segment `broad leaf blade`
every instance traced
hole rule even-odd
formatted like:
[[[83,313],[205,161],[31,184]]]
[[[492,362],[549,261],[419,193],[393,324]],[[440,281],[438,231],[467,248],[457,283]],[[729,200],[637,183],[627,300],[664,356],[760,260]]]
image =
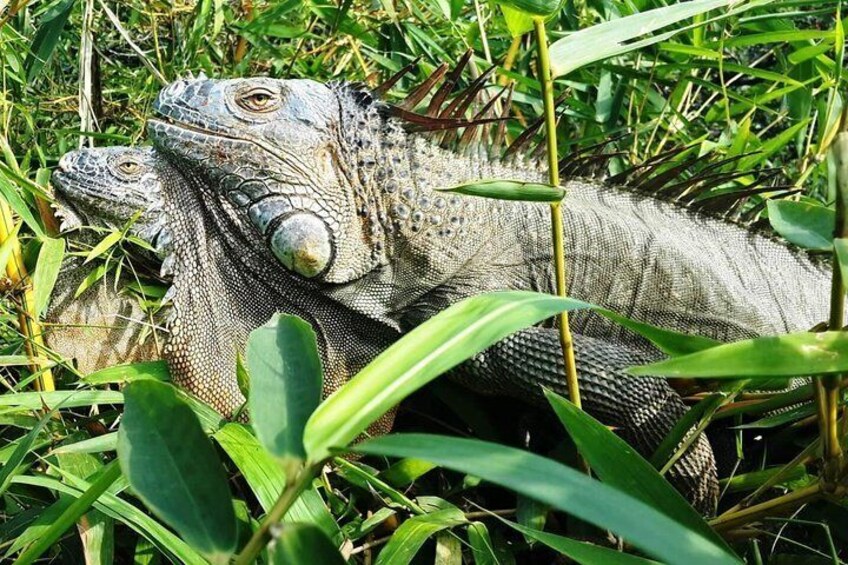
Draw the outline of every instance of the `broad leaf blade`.
[[[42,242],[39,252],[36,267],[32,276],[32,284],[34,289],[37,315],[43,314],[49,302],[60,271],[65,252],[65,240],[45,237]]]
[[[448,528],[468,523],[463,514],[458,508],[447,508],[411,518],[405,521],[394,533],[389,542],[381,551],[375,565],[389,565],[397,563],[410,563],[423,544],[433,535]]]
[[[669,517],[727,551],[732,551],[675,488],[668,483],[649,462],[644,459],[628,444],[605,426],[564,398],[549,390],[545,390],[545,395],[562,423],[575,443],[579,452],[585,457],[590,467],[602,481],[623,491],[663,512]]]
[[[246,426],[230,422],[221,427],[214,435],[215,439],[238,468],[262,507],[266,512],[270,511],[285,487],[285,475],[280,465],[262,446],[256,438]],[[313,488],[303,492],[292,505],[284,518],[284,522],[297,522],[315,524],[335,543],[341,543],[343,535],[318,492]]]
[[[837,332],[815,333],[807,332],[745,340],[715,347],[699,352],[627,369],[628,374],[639,376],[685,377],[692,378],[739,378],[766,379],[778,377],[815,376],[848,372],[848,332]]]
[[[623,536],[628,542],[655,557],[675,563],[739,563],[737,558],[715,543],[669,518],[665,514],[626,494],[559,463],[522,450],[481,441],[425,434],[398,434],[371,439],[353,448],[356,452],[382,456],[411,457],[429,460],[442,466],[479,477],[550,505],[585,521]]]
[[[189,406],[178,398],[172,386],[152,380],[141,380],[128,384],[124,390],[126,406],[120,428],[117,451],[122,470],[133,489],[144,502],[178,532],[193,547],[215,562],[227,562],[237,543],[236,521],[224,470],[212,445]]]
[[[835,214],[833,210],[817,204],[787,200],[771,200],[767,202],[770,223],[775,230],[790,242],[803,248],[818,251],[828,251],[832,248],[832,244],[835,221]]]
[[[27,81],[31,83],[41,70],[57,45],[60,36],[65,26],[76,0],[63,0],[42,16],[41,24],[31,44],[30,51],[25,63],[27,71]]]
[[[165,382],[170,382],[170,373],[166,362],[161,360],[151,361],[113,366],[98,370],[85,376],[82,381],[90,385],[99,385],[130,382],[143,379],[155,380]]]
[[[280,459],[304,459],[306,454],[303,445],[303,430],[307,420],[320,402],[323,378],[321,364],[314,332],[309,324],[296,316],[286,315],[277,315],[266,324],[252,331],[247,345],[246,356],[251,391],[249,404],[255,430],[260,441],[269,452]]]
[[[536,540],[570,558],[581,565],[595,565],[599,564],[610,565],[660,565],[655,561],[649,560],[644,558],[623,553],[610,548],[603,547],[526,527],[503,519],[500,520],[528,537]]]
[[[664,40],[674,34],[677,30],[654,36],[638,42],[633,40],[673,24],[706,12],[732,4],[736,0],[692,0],[634,14],[623,18],[607,21],[571,34],[557,41],[550,46],[552,73],[554,78],[568,73],[585,65],[634,50],[645,45]]]
[[[413,392],[453,367],[515,331],[531,325],[563,311],[588,307],[584,302],[531,292],[496,292],[470,298],[454,305],[417,327],[381,354],[350,381],[323,402],[315,411],[305,426],[304,443],[309,458],[314,461],[327,457],[330,447],[344,447],[387,411]]]

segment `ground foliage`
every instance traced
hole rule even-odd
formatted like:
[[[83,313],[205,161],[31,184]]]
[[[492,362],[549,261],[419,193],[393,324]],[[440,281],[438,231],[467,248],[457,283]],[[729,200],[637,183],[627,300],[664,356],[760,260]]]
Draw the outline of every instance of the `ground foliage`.
[[[34,198],[48,185],[46,173],[64,152],[80,145],[141,144],[152,103],[162,83],[199,71],[217,77],[255,75],[360,81],[373,86],[416,59],[417,67],[386,95],[396,101],[443,62],[455,62],[469,48],[474,55],[464,83],[495,64],[494,84],[515,81],[510,139],[543,112],[532,33],[514,40],[500,7],[493,4],[438,0],[321,3],[310,0],[162,2],[78,0],[0,2],[0,117],[0,191],[19,218],[23,257],[41,295],[52,282],[44,263],[55,254]],[[155,381],[167,378],[161,365],[100,373],[85,379],[68,367],[54,366],[59,392],[33,396],[15,309],[19,289],[12,280],[4,289],[0,374],[5,390],[0,399],[1,552],[9,559],[43,544],[43,558],[63,563],[200,562],[200,553],[217,558],[243,546],[287,482],[282,469],[246,426],[221,422],[211,410]],[[610,175],[676,147],[689,148],[679,159],[702,155],[729,160],[723,170],[742,172],[714,191],[741,191],[772,170],[775,191],[796,191],[786,200],[765,202],[771,193],[754,194],[745,206],[798,245],[829,251],[836,189],[834,158],[829,153],[842,111],[844,35],[837,0],[776,0],[726,18],[696,17],[697,26],[655,43],[581,67],[558,79],[560,155],[612,140],[603,166]],[[365,444],[365,459],[331,458],[309,482],[287,518],[310,525],[284,530],[271,557],[282,564],[303,555],[304,547],[332,563],[335,547],[353,562],[549,563],[561,552],[587,564],[628,557],[552,535],[605,542],[606,536],[574,516],[594,522],[590,513],[558,511],[556,494],[569,491],[530,475],[539,462],[527,455],[521,468],[501,468],[493,443],[455,444],[416,437]],[[638,504],[663,491],[637,462],[616,460],[645,490],[623,480],[604,462],[618,453],[593,450],[605,433],[551,398],[555,410],[543,414],[518,402],[476,397],[440,379],[411,397],[400,410],[399,431],[469,437],[526,449],[560,461],[575,463],[573,440],[604,482],[628,492]],[[768,413],[734,382],[715,393],[692,390],[693,421],[702,427],[714,420],[725,429],[722,509],[727,509],[783,468],[787,471],[766,497],[811,487],[818,473],[815,418],[808,389],[772,395],[766,408],[808,402],[785,412]],[[819,500],[793,511],[790,518],[767,518],[733,537],[733,550],[750,563],[842,562],[848,545],[845,502]],[[122,474],[114,462],[124,398],[117,384],[137,379],[126,391],[128,435],[177,417],[190,443],[160,445],[156,465],[141,464],[126,455]],[[661,0],[568,0],[547,23],[552,42],[578,29],[672,3]],[[237,529],[199,525],[148,498],[139,485],[156,480],[173,499],[191,507],[193,481],[208,482],[207,495],[233,494],[233,505],[215,505],[207,518],[235,516]],[[124,235],[104,235],[108,244],[77,251],[95,257],[99,275],[126,266],[135,244]],[[671,500],[654,506],[693,532],[703,524],[682,510]],[[209,462],[211,475],[191,477],[169,473],[181,460]],[[128,290],[154,310],[163,291],[155,280]],[[652,543],[667,544],[656,521],[657,540],[628,539],[649,555],[658,556]],[[322,426],[310,419],[304,437],[308,457]],[[674,452],[675,441],[661,447],[651,462],[661,469]],[[152,397],[174,407],[159,414],[138,412]],[[75,503],[85,513],[74,528],[61,520]],[[469,469],[456,462],[475,453],[478,467]],[[422,460],[430,443],[439,466]],[[195,440],[204,433],[214,438],[214,449]],[[652,522],[626,504],[620,511]],[[213,475],[223,463],[228,481]],[[622,524],[593,522],[611,530]],[[745,427],[728,432],[727,422]]]

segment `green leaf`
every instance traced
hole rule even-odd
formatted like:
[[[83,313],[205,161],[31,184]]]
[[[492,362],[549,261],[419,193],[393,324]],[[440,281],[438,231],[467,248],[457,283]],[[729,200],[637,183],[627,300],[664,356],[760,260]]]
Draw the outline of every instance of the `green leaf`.
[[[436,533],[451,527],[468,523],[462,511],[456,508],[447,508],[411,518],[402,523],[400,527],[395,531],[388,543],[380,552],[375,565],[389,565],[399,563],[410,563],[423,544]]]
[[[595,565],[599,564],[610,565],[660,565],[655,561],[623,553],[610,548],[603,547],[526,527],[516,523],[501,519],[505,523],[528,537],[536,540],[570,558],[581,565]]]
[[[482,522],[472,522],[467,529],[468,542],[471,547],[475,565],[498,565],[498,559],[495,553],[494,545],[492,541],[487,526]]]
[[[597,307],[592,307],[595,311],[624,327],[644,337],[665,353],[672,356],[682,355],[699,351],[720,345],[722,342],[702,336],[686,334],[653,326],[645,323],[636,321],[611,311]]]
[[[391,346],[318,407],[307,422],[304,434],[304,445],[310,460],[317,461],[327,457],[330,448],[346,446],[382,415],[410,394],[453,367],[515,331],[536,323],[562,311],[588,307],[584,302],[532,292],[515,291],[489,293],[464,300],[450,307],[420,325]]]
[[[627,369],[628,374],[639,376],[684,377],[693,378],[749,378],[756,379],[810,375],[814,376],[848,372],[848,332],[837,332],[815,333],[806,332],[770,337],[764,337],[741,341],[719,346],[699,352]]]
[[[681,30],[658,34],[639,41],[634,40],[673,24],[703,13],[732,4],[735,0],[693,0],[663,7],[604,22],[571,34],[550,45],[551,69],[554,78],[561,76],[588,64],[631,51],[665,40]]]
[[[32,284],[34,289],[37,315],[44,313],[49,302],[62,265],[65,252],[65,240],[45,237],[42,242],[39,252],[35,269],[32,276]]]
[[[804,248],[817,251],[827,251],[831,250],[835,221],[835,214],[833,210],[817,204],[787,200],[769,200],[767,204],[769,221],[776,231],[790,242]]]
[[[167,363],[161,360],[143,362],[112,366],[91,373],[82,379],[83,382],[90,385],[99,385],[132,382],[136,380],[147,379],[168,382],[170,381],[170,374]]]
[[[661,512],[633,497],[552,460],[518,449],[476,440],[421,434],[395,434],[368,440],[352,448],[356,452],[382,456],[409,457],[424,459],[457,471],[470,474],[528,496],[623,537],[629,542],[652,556],[675,563],[739,563],[737,558],[712,541],[676,522]]]
[[[526,13],[511,7],[505,4],[501,4],[500,7],[502,11],[507,28],[512,38],[517,38],[534,29],[533,17]]]
[[[120,241],[123,236],[123,233],[119,231],[115,231],[108,234],[91,249],[84,260],[84,264],[102,255]]]
[[[31,228],[37,237],[46,237],[40,224],[36,219],[29,207],[18,192],[14,185],[10,182],[4,174],[0,174],[0,195],[8,202],[10,206],[21,218],[26,225]]]
[[[720,481],[721,488],[729,493],[752,491],[758,488],[769,481],[779,473],[782,477],[779,484],[784,484],[789,482],[803,479],[808,476],[804,465],[795,465],[787,469],[782,466],[777,466],[765,469],[737,475],[731,477]]]
[[[324,565],[342,565],[346,563],[337,549],[320,528],[310,524],[304,524],[297,523],[284,525],[281,534],[272,541],[269,547],[270,563],[274,565],[300,565],[306,563],[314,563]]]
[[[19,440],[17,445],[12,453],[0,469],[0,495],[4,494],[11,483],[13,478],[20,470],[20,466],[32,448],[37,438],[44,426],[54,415],[52,411],[44,415],[39,421],[24,437]]]
[[[29,410],[39,410],[43,409],[85,407],[94,405],[113,404],[122,404],[124,400],[123,393],[115,391],[69,390],[61,390],[63,391],[10,393],[0,395],[0,407],[11,407]]]
[[[105,491],[95,502],[94,507],[105,514],[126,525],[142,536],[155,543],[162,552],[173,557],[174,562],[195,565],[205,565],[206,563],[194,550],[163,526],[133,505]],[[15,478],[12,483],[30,485],[53,490],[70,495],[76,498],[80,496],[90,487],[90,483],[83,480],[75,480],[73,487],[55,479],[43,476],[22,475]]]
[[[151,380],[139,380],[125,386],[126,407],[119,431],[117,453],[124,474],[135,492],[150,508],[177,531],[189,544],[215,563],[226,563],[235,549],[237,540],[236,521],[224,470],[212,445],[189,406],[178,398],[173,386]]]
[[[384,471],[380,473],[380,477],[388,483],[396,487],[403,487],[412,483],[421,476],[427,473],[436,467],[432,463],[425,461],[410,459],[402,459]]]
[[[276,315],[266,324],[252,331],[246,349],[246,359],[251,381],[252,392],[249,403],[254,428],[261,443],[273,455],[277,458],[303,460],[306,455],[303,446],[303,430],[307,420],[321,400],[323,376],[315,334],[310,325],[296,316],[286,315]]]
[[[63,511],[47,530],[45,530],[35,543],[31,546],[15,561],[15,565],[27,565],[35,561],[57,541],[70,528],[74,525],[79,518],[89,510],[94,503],[120,476],[120,468],[117,461],[111,461],[103,470],[95,481],[90,485],[88,489]]]
[[[76,0],[63,0],[43,14],[40,26],[33,39],[25,64],[27,71],[27,81],[31,83],[41,70],[57,45],[60,36],[66,24]]]
[[[578,450],[586,459],[594,473],[604,482],[652,506],[685,527],[697,533],[729,553],[733,552],[676,489],[663,478],[651,464],[644,459],[628,444],[605,426],[564,398],[545,388],[545,395],[560,420],[573,440]]]
[[[241,393],[248,401],[250,397],[250,378],[249,373],[244,363],[244,359],[239,351],[236,356],[236,375],[237,385]]]
[[[543,184],[508,180],[486,180],[472,182],[442,189],[440,191],[457,193],[465,195],[513,201],[542,202],[560,202],[565,196],[566,192],[561,188]]]
[[[95,266],[86,276],[80,284],[76,291],[73,298],[77,298],[94,285],[98,281],[105,276],[109,269],[109,265],[106,263],[102,263]]]
[[[505,7],[513,8],[515,10],[533,16],[550,16],[556,13],[561,7],[563,0],[497,0],[495,1]]]

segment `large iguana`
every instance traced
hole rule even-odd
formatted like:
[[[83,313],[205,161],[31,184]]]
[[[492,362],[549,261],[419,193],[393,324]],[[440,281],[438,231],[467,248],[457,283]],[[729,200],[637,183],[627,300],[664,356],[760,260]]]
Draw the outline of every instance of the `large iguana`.
[[[208,317],[201,318],[206,326],[234,339],[233,343],[212,343],[218,353],[202,356],[201,361],[219,372],[195,375],[180,365],[181,353],[179,346],[171,350],[172,374],[179,383],[225,412],[229,412],[242,401],[235,385],[231,354],[244,345],[243,332],[228,335],[228,330],[238,322],[246,332],[266,315],[279,311],[304,315],[312,321],[318,331],[327,377],[327,392],[331,392],[400,334],[336,307],[329,309],[326,300],[280,283],[260,286],[259,293],[244,294],[244,301],[210,301],[214,289],[233,280],[223,268],[232,264],[223,260],[223,256],[246,255],[249,265],[263,270],[261,263],[274,260],[248,249],[237,251],[235,247],[243,243],[206,235],[196,237],[179,221],[167,230],[175,236],[171,258],[176,270],[175,304],[178,314],[172,327],[191,351],[204,346],[206,333],[198,331],[196,343],[192,331],[183,329],[198,311],[208,307]],[[628,386],[618,386],[616,380],[624,367],[645,362],[649,357],[631,349],[575,333],[575,345],[580,362],[581,382],[587,407],[605,421],[619,426],[624,436],[646,454],[656,447],[664,422],[654,423],[652,414],[643,412],[651,404],[664,415],[673,414],[675,419],[686,411],[683,405],[664,381],[628,379]],[[185,178],[165,159],[154,159],[149,151],[129,148],[87,149],[73,154],[75,163],[86,164],[77,171],[65,161],[65,170],[61,173],[66,199],[76,205],[75,189],[85,182],[85,189],[101,195],[108,209],[110,198],[116,207],[123,207],[127,192],[150,193],[149,186],[160,187],[167,202],[175,195],[189,196],[199,189],[191,187],[193,177]],[[704,481],[701,474],[715,478],[707,443],[701,443],[696,467],[688,456],[680,467],[673,470],[672,478],[687,494],[698,493]],[[112,177],[110,160],[136,159],[142,163],[131,179],[115,184]],[[518,343],[511,338],[491,351],[491,369],[518,360],[508,349]],[[539,328],[537,356],[548,356],[548,333]],[[193,293],[178,292],[192,278],[192,272],[205,282]],[[188,207],[187,215],[216,230],[216,218],[207,218]],[[714,496],[710,493],[695,500],[703,510],[708,511]],[[481,369],[477,361],[464,371],[467,376]],[[204,270],[191,268],[195,258]],[[115,210],[103,210],[104,215],[114,214]],[[345,336],[340,343],[333,335]],[[268,300],[253,300],[262,295]],[[228,359],[220,363],[221,354]]]
[[[170,357],[189,375],[231,374],[234,353],[228,350],[287,300],[303,305],[325,297],[336,315],[360,315],[371,323],[368,335],[389,341],[459,299],[488,290],[517,289],[552,290],[548,208],[538,204],[489,201],[440,192],[436,189],[486,177],[543,181],[544,168],[523,159],[504,162],[444,151],[388,114],[385,105],[355,86],[261,79],[178,81],[161,93],[156,108],[165,119],[149,123],[154,143],[192,180],[193,191],[166,193],[166,210],[186,240],[176,247],[176,296],[179,323],[216,319],[230,323],[176,328]],[[771,237],[685,206],[593,181],[572,178],[564,182],[569,294],[650,323],[726,341],[808,328],[827,317],[830,274],[828,265]],[[462,366],[455,374],[476,390],[539,397],[539,383],[565,390],[555,329],[535,328],[518,333]],[[583,373],[586,409],[617,428],[644,453],[651,451],[686,409],[665,384],[629,380],[611,372],[599,379]],[[573,331],[582,336],[631,352],[645,359],[657,353],[641,338],[592,313],[573,316]],[[703,502],[715,495],[715,479],[709,446],[703,441],[679,464],[677,481]],[[327,348],[346,345],[327,327],[318,329]],[[219,298],[209,305],[200,298],[211,294]],[[188,245],[198,237],[208,245]]]
[[[45,321],[45,337],[49,348],[66,358],[75,360],[77,369],[84,373],[115,364],[159,359],[163,316],[152,316],[142,308],[137,298],[119,291],[121,286],[133,278],[128,269],[124,270],[123,280],[116,283],[112,272],[77,297],[77,290],[94,268],[94,264],[84,265],[84,258],[73,254],[65,259],[53,293]],[[94,153],[72,152],[64,155],[52,177],[56,201],[56,213],[62,220],[62,231],[77,230],[69,241],[83,248],[90,248],[97,240],[97,234],[79,228],[86,226],[120,230],[137,215],[130,229],[131,234],[162,251],[166,247],[167,231],[163,228],[158,179],[142,173],[150,168],[153,151],[147,148],[129,152],[105,150]]]

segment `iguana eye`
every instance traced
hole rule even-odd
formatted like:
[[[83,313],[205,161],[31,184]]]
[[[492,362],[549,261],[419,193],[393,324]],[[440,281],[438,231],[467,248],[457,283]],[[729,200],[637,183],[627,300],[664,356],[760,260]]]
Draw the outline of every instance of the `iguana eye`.
[[[129,160],[123,161],[117,164],[119,171],[125,174],[130,175],[137,174],[141,168],[140,164],[134,161]]]
[[[266,88],[257,87],[238,94],[236,100],[239,106],[251,112],[267,112],[276,109],[280,103],[280,99],[279,95]]]

